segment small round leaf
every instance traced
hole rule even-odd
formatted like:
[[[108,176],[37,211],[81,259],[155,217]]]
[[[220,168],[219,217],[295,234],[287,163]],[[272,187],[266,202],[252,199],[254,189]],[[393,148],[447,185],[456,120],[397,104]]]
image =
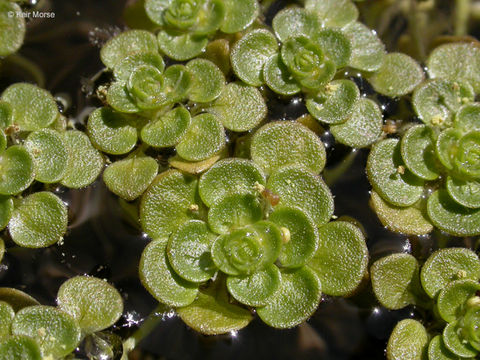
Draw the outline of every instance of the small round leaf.
[[[219,97],[225,85],[225,77],[220,69],[211,61],[203,59],[193,59],[185,66],[192,75],[192,86],[189,91],[189,99],[194,102],[205,103],[212,101]]]
[[[157,36],[159,47],[164,54],[173,59],[179,61],[183,61],[191,59],[201,54],[201,53],[206,47],[208,43],[208,39],[206,36],[180,33],[168,30],[161,30]]]
[[[470,208],[480,208],[480,180],[462,180],[448,175],[447,179],[446,186],[448,193],[452,198],[454,200],[461,205]]]
[[[153,147],[171,147],[177,144],[185,133],[191,121],[191,116],[188,110],[181,106],[176,108],[161,116],[156,120],[147,124],[147,125],[142,128],[141,133],[142,141]]]
[[[13,336],[4,342],[0,343],[0,359],[11,360],[21,359],[24,360],[39,360],[43,359],[41,354],[40,349],[36,341],[29,337],[25,336]]]
[[[411,319],[406,319],[401,321],[396,325],[391,334],[387,344],[387,350],[386,354],[388,360],[403,360],[407,359],[414,360],[423,360],[425,356],[428,344],[428,334],[424,326],[418,321]]]
[[[468,300],[476,295],[477,291],[480,291],[480,284],[476,281],[469,279],[464,280],[457,280],[449,283],[439,292],[437,300],[437,309],[442,319],[449,323],[454,321],[462,316],[466,310],[465,306]]]
[[[17,51],[22,46],[26,30],[26,24],[23,16],[18,16],[17,14],[23,15],[22,10],[18,4],[7,1],[2,1],[0,4],[0,22],[2,26],[0,30],[0,38],[3,40],[0,44],[0,57],[5,57]]]
[[[15,145],[9,147],[7,150],[0,154],[0,194],[5,195],[14,195],[19,193],[28,188],[34,179],[34,162],[33,158],[27,150],[22,145]]]

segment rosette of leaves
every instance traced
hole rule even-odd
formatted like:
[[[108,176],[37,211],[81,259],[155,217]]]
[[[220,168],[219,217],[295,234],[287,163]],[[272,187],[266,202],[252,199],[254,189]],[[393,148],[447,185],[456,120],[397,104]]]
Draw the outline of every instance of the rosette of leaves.
[[[140,207],[140,220],[143,230],[154,240],[144,249],[139,268],[141,281],[146,288],[159,302],[174,308],[186,324],[203,334],[219,334],[243,328],[251,321],[253,308],[264,322],[275,328],[290,328],[302,323],[314,313],[321,299],[321,293],[336,296],[348,296],[356,289],[365,274],[368,258],[368,254],[363,233],[355,225],[344,221],[329,222],[333,214],[333,196],[319,174],[325,166],[325,147],[315,133],[296,121],[270,122],[255,133],[251,142],[251,158],[229,158],[220,160],[199,177],[174,169],[160,173],[142,196]]]
[[[109,333],[101,331],[110,327],[119,319],[123,312],[123,300],[118,291],[104,280],[93,277],[78,276],[68,280],[62,284],[57,295],[57,306],[50,306],[40,305],[37,300],[22,291],[11,288],[0,288],[0,359],[19,359],[32,360],[69,358],[83,340],[88,341],[93,338],[106,337]]]
[[[93,147],[86,135],[79,131],[66,129],[66,120],[59,112],[54,99],[48,92],[34,85],[25,83],[18,83],[10,86],[1,94],[0,102],[0,230],[7,228],[14,243],[23,247],[38,248],[49,246],[61,240],[67,229],[67,206],[58,196],[47,190],[55,183],[71,188],[85,187],[93,182],[98,176],[103,166],[103,159],[99,152]],[[34,185],[37,192],[31,190]]]
[[[367,171],[373,190],[371,202],[382,222],[392,230],[412,234],[427,234],[435,227],[452,235],[465,236],[480,234],[480,104],[475,102],[475,78],[470,75],[469,65],[480,61],[480,53],[473,44],[449,44],[434,50],[427,61],[432,66],[429,71],[433,79],[427,80],[415,89],[412,100],[416,114],[423,123],[411,126],[400,139],[386,139],[375,145],[369,156]],[[461,51],[465,52],[465,64],[457,64],[457,78],[453,79],[449,74],[452,59],[448,56],[460,56]]]
[[[368,28],[356,21],[358,14],[356,7],[351,1],[312,1],[305,1],[305,7],[288,7],[277,14],[272,21],[273,32],[266,29],[255,29],[248,32],[235,43],[230,54],[233,72],[243,81],[253,86],[260,86],[265,84],[276,93],[285,96],[303,93],[306,98],[306,105],[310,114],[323,124],[328,124],[336,140],[351,147],[367,147],[377,140],[382,132],[382,113],[379,107],[374,101],[360,97],[360,91],[354,82],[346,78],[345,68],[350,67],[358,70],[369,76],[374,72],[379,84],[383,81],[382,65],[386,59],[384,45]],[[400,72],[411,73],[411,66],[397,72],[399,80],[407,83],[411,89],[424,78],[422,70],[413,60],[404,55],[398,55],[409,59],[408,63],[413,62],[416,67],[408,83]],[[401,85],[395,84],[397,91]]]
[[[480,290],[480,260],[473,251],[463,248],[448,248],[435,251],[421,267],[415,258],[408,254],[393,254],[376,261],[371,268],[372,285],[375,294],[380,303],[387,308],[393,310],[400,309],[408,305],[416,305],[424,308],[433,319],[425,327],[420,321],[411,319],[401,321],[397,324],[390,337],[387,347],[387,356],[388,360],[405,359],[426,359],[433,360],[444,359],[477,358],[480,352],[479,333],[480,299],[478,295]]]
[[[109,165],[104,174],[104,180],[111,191],[129,201],[139,198],[158,173],[158,165],[154,157],[166,149],[175,149],[177,156],[171,159],[172,165],[194,173],[204,171],[224,154],[226,142],[225,129],[236,132],[245,132],[257,127],[267,114],[265,101],[259,90],[239,82],[226,83],[224,73],[212,62],[205,59],[194,59],[183,65],[178,64],[165,67],[152,34],[145,31],[131,30],[110,40],[102,49],[103,63],[112,70],[115,80],[106,91],[106,103],[110,106],[97,109],[90,114],[87,125],[87,131],[94,146],[107,155],[116,156],[116,161]],[[138,49],[129,45],[134,41]]]
[[[201,54],[206,48],[210,38],[220,31],[226,34],[232,34],[242,31],[252,24],[259,14],[259,5],[257,0],[244,0],[240,1],[232,0],[145,0],[144,5],[146,15],[158,27],[157,39],[159,47],[163,53],[173,59],[181,61],[191,59]]]

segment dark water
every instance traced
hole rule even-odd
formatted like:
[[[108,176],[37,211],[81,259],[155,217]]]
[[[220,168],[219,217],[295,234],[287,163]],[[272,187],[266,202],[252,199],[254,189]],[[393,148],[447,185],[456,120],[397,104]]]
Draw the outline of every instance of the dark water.
[[[141,252],[149,240],[129,220],[121,210],[118,199],[108,192],[100,180],[87,189],[73,191],[60,188],[55,190],[69,205],[71,218],[69,231],[63,245],[37,250],[18,248],[7,242],[10,247],[0,269],[0,286],[10,286],[24,290],[46,304],[53,304],[58,287],[68,278],[80,274],[89,274],[108,279],[122,292],[125,302],[125,314],[113,331],[124,337],[132,333],[136,327],[156,306],[156,302],[141,286],[136,272]],[[268,327],[256,318],[246,329],[228,336],[208,337],[202,336],[189,329],[174,315],[168,316],[140,345],[131,358],[194,359],[383,359],[386,340],[395,323],[401,319],[421,315],[413,308],[396,311],[389,311],[377,305],[368,285],[363,285],[354,297],[347,299],[325,298],[314,316],[306,323],[294,329],[280,331]],[[55,0],[43,3],[44,8],[56,13],[55,19],[31,22],[27,36],[27,41],[20,54],[38,64],[45,74],[47,89],[64,100],[65,113],[81,122],[95,101],[87,96],[93,85],[89,79],[101,69],[98,44],[123,28],[121,17],[124,1],[112,0],[90,0],[76,1]],[[403,251],[424,257],[437,246],[440,234],[421,238],[396,235],[384,229],[368,206],[369,185],[364,172],[367,151],[357,151],[354,163],[332,187],[337,216],[350,216],[360,221],[364,227],[372,261],[390,253]],[[305,109],[302,99],[284,100],[271,98],[269,102],[270,119],[293,119],[303,114]],[[350,150],[334,142],[328,133],[321,138],[328,144],[328,163],[331,168],[341,163]],[[28,72],[9,72],[0,79],[0,92],[12,81],[30,80]],[[287,1],[279,1],[267,15],[267,22]],[[380,98],[387,112],[392,112],[396,104]],[[453,239],[449,244],[456,244],[461,241]],[[368,92],[368,84],[364,84],[364,92]]]

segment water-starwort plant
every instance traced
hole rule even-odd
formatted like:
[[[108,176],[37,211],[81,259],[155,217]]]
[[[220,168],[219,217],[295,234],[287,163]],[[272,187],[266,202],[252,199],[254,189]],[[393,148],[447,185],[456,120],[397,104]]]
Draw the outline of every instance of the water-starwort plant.
[[[410,234],[425,234],[431,232],[434,226],[450,234],[461,236],[480,235],[480,149],[480,120],[479,104],[474,101],[478,89],[476,69],[480,60],[480,51],[474,43],[452,43],[441,46],[433,51],[427,61],[428,72],[431,78],[414,89],[412,103],[416,114],[423,124],[412,124],[402,135],[400,139],[392,138],[383,140],[374,145],[368,159],[367,173],[373,188],[371,203],[384,224],[393,230]],[[459,62],[455,60],[460,58],[465,61]]]
[[[421,267],[414,256],[407,254],[393,254],[377,260],[371,267],[372,286],[378,301],[388,309],[400,309],[411,304],[425,309],[429,314],[424,323],[412,319],[402,320],[396,325],[388,341],[387,348],[387,356],[389,360],[410,358],[436,360],[443,359],[476,358],[480,352],[478,328],[478,319],[480,308],[479,290],[480,268],[480,260],[474,251],[462,248],[448,248],[435,251]]]

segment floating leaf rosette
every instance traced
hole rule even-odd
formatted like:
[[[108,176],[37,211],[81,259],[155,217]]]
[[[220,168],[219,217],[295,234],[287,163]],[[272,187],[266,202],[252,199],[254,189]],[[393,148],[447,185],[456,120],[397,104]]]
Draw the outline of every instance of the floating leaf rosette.
[[[252,159],[228,158],[218,161],[199,177],[171,169],[158,175],[142,197],[140,205],[140,221],[144,230],[153,240],[144,250],[140,264],[140,277],[144,286],[159,302],[175,308],[181,318],[191,327],[204,334],[220,334],[245,327],[253,319],[249,309],[255,308],[260,318],[269,325],[278,328],[294,327],[309,318],[318,306],[322,292],[336,296],[350,295],[360,283],[365,273],[368,259],[364,236],[356,226],[342,221],[329,223],[333,213],[333,197],[319,174],[324,166],[325,150],[323,144],[313,132],[299,123],[287,121],[268,124],[257,131],[251,144]],[[270,152],[277,155],[271,159]]]
[[[396,231],[412,234],[424,234],[430,232],[434,226],[450,234],[460,236],[480,235],[480,104],[474,102],[475,79],[470,67],[480,60],[476,46],[472,44],[450,44],[444,45],[433,51],[427,62],[433,66],[428,70],[433,79],[425,81],[414,90],[412,99],[415,112],[423,124],[416,124],[408,128],[400,139],[386,139],[375,145],[369,157],[367,168],[369,179],[376,194],[372,196],[372,203],[380,218],[385,225]],[[466,62],[456,63],[454,69],[449,54],[464,54]],[[417,225],[413,227],[406,214],[418,213],[422,221],[416,221]],[[393,218],[401,211],[406,217]],[[387,207],[397,207],[398,211],[388,211]]]
[[[103,157],[92,145],[89,139],[84,133],[56,125],[61,116],[52,95],[45,90],[29,83],[17,83],[10,86],[2,93],[0,103],[0,112],[2,119],[0,126],[0,145],[0,230],[7,228],[13,241],[20,246],[35,248],[46,247],[61,241],[67,229],[67,206],[58,196],[48,190],[43,184],[60,184],[72,188],[86,187],[95,181],[103,167]],[[30,191],[34,185],[37,192]]]
[[[27,294],[15,289],[5,288],[0,288],[0,358],[5,359],[25,359],[29,360],[44,359],[62,359],[70,357],[84,338],[113,325],[119,318],[123,311],[123,301],[117,290],[105,281],[94,277],[78,276],[67,281],[60,287],[57,297],[58,307],[41,305]]]
[[[427,357],[431,360],[443,359],[476,358],[480,353],[478,326],[480,311],[480,298],[478,294],[480,290],[480,260],[473,251],[462,248],[449,248],[436,251],[421,266],[415,258],[408,254],[393,254],[377,260],[371,267],[373,290],[380,303],[389,309],[399,309],[411,304],[419,306],[435,315],[435,324],[427,328],[421,322],[411,319],[403,320],[397,324],[390,336],[387,347],[387,359],[391,360],[408,358],[415,359],[423,359]]]

